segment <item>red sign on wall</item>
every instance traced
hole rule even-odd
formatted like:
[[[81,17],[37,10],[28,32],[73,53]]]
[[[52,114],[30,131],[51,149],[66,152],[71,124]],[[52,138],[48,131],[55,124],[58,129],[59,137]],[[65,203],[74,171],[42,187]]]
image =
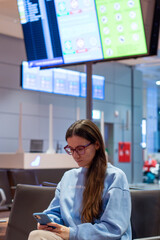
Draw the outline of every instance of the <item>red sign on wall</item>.
[[[119,142],[118,153],[119,158],[119,162],[130,162],[131,160],[131,146],[130,142]]]

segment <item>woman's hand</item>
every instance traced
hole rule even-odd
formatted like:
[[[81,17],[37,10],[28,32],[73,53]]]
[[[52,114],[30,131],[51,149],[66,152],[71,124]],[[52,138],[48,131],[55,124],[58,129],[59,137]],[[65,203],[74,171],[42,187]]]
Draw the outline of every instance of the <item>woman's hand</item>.
[[[50,222],[52,223],[48,223],[48,225],[42,225],[38,224],[37,228],[40,230],[45,230],[53,232],[58,236],[65,240],[69,240],[69,227],[64,226],[56,223]],[[53,225],[56,228],[52,228]]]
[[[69,227],[64,226],[56,223],[50,222],[52,223],[48,223],[48,229],[49,228],[52,230],[49,230],[55,233],[55,234],[65,240],[69,240]],[[55,228],[55,229],[51,227],[49,227],[50,226],[54,226]]]
[[[37,229],[40,230],[47,230],[48,228],[48,226],[46,225],[42,225],[38,223],[37,225]]]

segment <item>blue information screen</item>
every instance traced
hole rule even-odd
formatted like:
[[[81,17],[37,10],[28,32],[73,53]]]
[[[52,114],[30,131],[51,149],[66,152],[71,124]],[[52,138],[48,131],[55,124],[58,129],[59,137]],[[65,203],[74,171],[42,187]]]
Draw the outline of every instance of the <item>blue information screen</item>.
[[[82,73],[77,71],[62,69],[64,68],[58,68],[41,70],[40,67],[29,67],[28,62],[24,61],[22,63],[22,78],[21,80],[23,89],[30,90],[41,91],[51,93],[60,94],[78,97],[86,97],[87,81],[86,73]],[[92,97],[95,99],[103,100],[104,98],[104,94],[105,80],[104,76],[94,75],[92,75]]]

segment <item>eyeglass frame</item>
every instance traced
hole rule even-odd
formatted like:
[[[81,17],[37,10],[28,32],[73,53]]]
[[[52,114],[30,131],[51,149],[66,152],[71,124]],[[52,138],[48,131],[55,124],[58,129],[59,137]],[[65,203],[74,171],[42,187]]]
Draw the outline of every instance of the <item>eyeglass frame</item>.
[[[84,155],[85,153],[86,146],[87,147],[94,143],[91,142],[85,145],[80,145],[75,148],[72,148],[68,146],[70,145],[66,145],[64,148],[64,150],[65,150],[67,154],[72,155],[73,155],[75,151],[78,155]],[[79,154],[76,149],[80,147],[83,147],[84,153],[83,154]],[[73,151],[73,153],[69,153],[66,149],[66,148],[70,148],[71,151]]]

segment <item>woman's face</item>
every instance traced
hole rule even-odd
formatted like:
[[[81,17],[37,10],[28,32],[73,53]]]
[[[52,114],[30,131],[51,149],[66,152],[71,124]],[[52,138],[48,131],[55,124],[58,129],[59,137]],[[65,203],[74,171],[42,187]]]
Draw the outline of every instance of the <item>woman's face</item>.
[[[79,154],[75,151],[73,150],[79,146],[84,146],[90,143],[89,141],[84,138],[77,136],[73,136],[68,138],[67,137],[67,141],[68,145],[73,151],[72,155],[74,159],[80,167],[84,167],[88,168],[92,162],[93,159],[95,155],[97,149],[99,149],[99,145],[98,142],[95,143],[88,146],[84,149],[84,153],[83,155]]]

